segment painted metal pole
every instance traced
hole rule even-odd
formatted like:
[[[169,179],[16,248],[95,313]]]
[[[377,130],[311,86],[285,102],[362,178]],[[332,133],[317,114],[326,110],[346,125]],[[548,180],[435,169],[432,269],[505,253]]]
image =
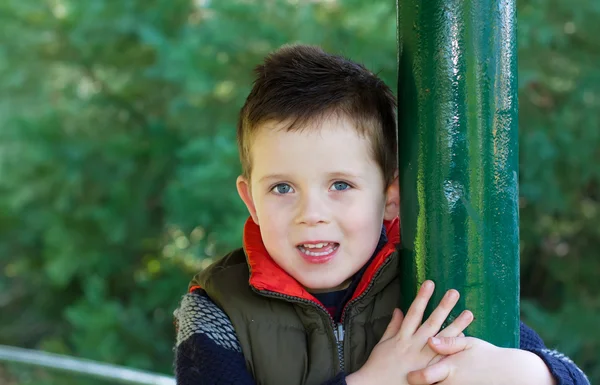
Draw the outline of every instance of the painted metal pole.
[[[451,319],[467,308],[474,312],[475,320],[466,333],[503,347],[517,347],[519,342],[519,253],[517,97],[516,0],[398,0],[399,83],[398,87],[399,117],[399,152],[403,257],[403,307],[407,309],[421,283],[426,279],[435,280],[437,287],[429,309],[437,304],[447,289],[456,288],[461,294],[461,300]]]

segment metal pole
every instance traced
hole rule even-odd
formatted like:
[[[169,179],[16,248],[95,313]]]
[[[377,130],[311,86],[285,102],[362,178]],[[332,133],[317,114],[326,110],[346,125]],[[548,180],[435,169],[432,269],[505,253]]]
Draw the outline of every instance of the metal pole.
[[[405,310],[414,298],[419,285],[426,279],[432,279],[438,284],[431,305],[437,304],[447,289],[455,288],[461,292],[461,301],[451,317],[457,316],[465,307],[474,312],[475,320],[467,333],[504,347],[517,347],[519,343],[519,254],[517,98],[516,0],[398,0],[399,83],[398,87],[399,117],[399,153],[403,255],[403,305]]]
[[[155,374],[143,371],[131,369],[114,365],[99,363],[90,360],[78,359],[66,356],[14,347],[8,346],[0,345],[0,361],[30,365],[38,367],[44,367],[49,369],[63,371],[111,381],[111,383],[147,385],[175,385],[175,380],[170,377]]]

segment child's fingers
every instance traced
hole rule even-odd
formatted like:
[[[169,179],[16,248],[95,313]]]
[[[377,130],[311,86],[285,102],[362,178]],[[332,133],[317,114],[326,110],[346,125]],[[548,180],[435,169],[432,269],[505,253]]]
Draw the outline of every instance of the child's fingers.
[[[425,309],[426,309],[428,302],[432,295],[435,287],[433,281],[426,280],[422,285],[415,299],[411,305],[406,315],[397,337],[402,338],[411,337],[415,332],[421,323]]]
[[[439,362],[445,358],[447,357],[436,353],[427,345],[426,344],[426,348],[431,352],[431,354],[435,355],[429,362],[426,366],[431,366]]]
[[[440,303],[432,313],[430,316],[417,331],[416,335],[423,339],[423,341],[432,336],[436,335],[439,331],[442,325],[458,301],[460,296],[458,291],[451,289],[446,292]]]
[[[451,373],[452,368],[447,360],[442,360],[436,364],[432,365],[420,370],[409,372],[407,376],[407,380],[410,385],[428,385],[438,383],[444,381]]]
[[[428,340],[428,345],[432,350],[438,354],[445,355],[451,355],[472,348],[474,341],[478,341],[471,337],[433,337]]]
[[[451,337],[464,336],[463,331],[470,325],[473,320],[473,314],[471,311],[465,310],[448,326],[437,334],[436,337]]]
[[[392,337],[397,334],[399,330],[403,320],[403,314],[397,307],[393,312],[391,320],[382,337],[380,341],[384,341]]]

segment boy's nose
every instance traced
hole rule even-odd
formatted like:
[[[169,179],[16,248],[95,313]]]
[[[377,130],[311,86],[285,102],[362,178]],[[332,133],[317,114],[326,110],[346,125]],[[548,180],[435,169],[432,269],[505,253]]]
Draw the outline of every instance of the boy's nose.
[[[297,223],[312,226],[323,223],[327,223],[328,219],[327,208],[324,201],[318,197],[313,195],[304,197],[301,202],[297,218]]]

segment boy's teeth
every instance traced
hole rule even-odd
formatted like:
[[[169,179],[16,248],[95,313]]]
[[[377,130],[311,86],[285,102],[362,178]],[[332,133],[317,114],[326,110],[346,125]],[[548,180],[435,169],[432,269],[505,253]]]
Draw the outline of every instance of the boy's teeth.
[[[329,245],[329,243],[319,243],[317,244],[304,244],[303,247],[308,248],[322,248]]]
[[[298,245],[299,250],[304,254],[312,257],[316,257],[325,256],[330,254],[334,252],[340,245],[336,243],[326,242],[327,243],[309,244],[304,244]]]

